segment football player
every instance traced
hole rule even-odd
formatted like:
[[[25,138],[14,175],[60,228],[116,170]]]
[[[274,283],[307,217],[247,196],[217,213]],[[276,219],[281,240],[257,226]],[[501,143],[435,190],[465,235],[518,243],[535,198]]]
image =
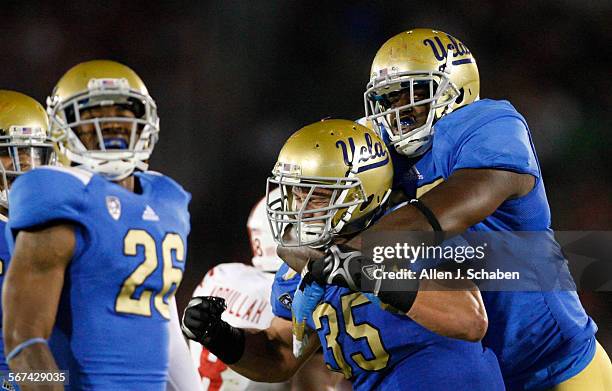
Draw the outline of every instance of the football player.
[[[249,237],[253,253],[252,266],[241,263],[222,263],[211,269],[193,293],[194,298],[204,296],[213,296],[223,298],[227,307],[221,319],[234,327],[263,330],[269,327],[274,317],[270,302],[272,285],[274,281],[274,275],[282,264],[276,253],[276,243],[271,234],[266,212],[266,199],[262,198],[252,209],[247,222]],[[317,354],[302,367],[292,378],[291,383],[260,383],[254,382],[234,371],[203,346],[195,341],[189,341],[193,359],[199,371],[205,390],[215,391],[270,390],[320,390],[333,389],[336,382],[340,380],[324,367],[321,354]],[[285,297],[284,305],[290,306],[289,297]],[[279,193],[277,189],[271,197],[279,198]]]
[[[350,380],[355,390],[394,389],[441,390],[445,389],[494,390],[504,388],[495,354],[478,343],[444,337],[426,329],[404,314],[383,310],[375,298],[334,285],[327,285],[322,291],[323,302],[306,321],[309,328],[317,331],[319,338],[309,338],[300,354],[293,354],[292,329],[304,327],[300,322],[288,323],[273,322],[267,330],[254,331],[235,328],[220,320],[221,307],[211,302],[192,302],[186,311],[183,323],[190,338],[201,342],[238,372],[248,377],[268,381],[278,381],[290,377],[321,345],[328,368],[341,373]],[[393,169],[389,154],[383,143],[372,130],[350,121],[340,120],[325,120],[302,128],[289,138],[280,153],[268,185],[278,185],[282,192],[279,200],[269,199],[268,211],[275,239],[286,243],[293,240],[284,236],[288,225],[298,224],[299,243],[317,247],[329,231],[334,235],[351,234],[363,229],[381,213],[391,186]],[[280,318],[290,318],[291,312],[286,303],[292,299],[300,278],[284,264],[277,273],[272,293],[273,312]],[[483,314],[483,306],[477,290],[466,290],[455,295],[454,305],[447,308],[457,322],[444,326],[461,330],[469,313]],[[428,305],[420,304],[412,307],[412,316],[418,317],[429,312]],[[466,339],[479,339],[482,335],[461,335]]]
[[[36,100],[18,92],[6,90],[0,90],[0,168],[1,172],[0,189],[0,231],[4,232],[8,217],[8,196],[11,184],[21,174],[31,169],[48,163],[52,157],[53,145],[49,137],[49,124],[45,110]],[[9,265],[10,256],[7,242],[3,235],[0,239],[0,287],[2,284]],[[4,354],[4,344],[0,335],[0,370],[5,372],[9,370]],[[13,390],[17,385],[9,383],[7,379],[2,379],[2,389]]]
[[[70,388],[105,390],[130,389],[165,390],[168,370],[169,321],[174,293],[181,281],[185,263],[186,241],[190,226],[188,208],[190,195],[171,179],[161,174],[147,170],[147,162],[158,138],[159,126],[156,105],[139,76],[128,67],[113,61],[97,60],[78,64],[63,75],[46,103],[59,159],[66,167],[50,166],[33,170],[19,177],[12,186],[9,198],[12,213],[6,230],[13,246],[11,265],[5,280],[3,295],[5,352],[10,368],[16,372],[68,369]],[[61,383],[55,383],[52,389],[63,389]],[[23,385],[24,390],[33,389],[32,385]]]
[[[526,121],[509,102],[479,98],[479,77],[476,61],[467,47],[455,37],[440,31],[428,29],[415,29],[397,34],[382,45],[375,57],[365,95],[366,119],[374,124],[391,150],[395,172],[395,185],[410,202],[381,218],[377,223],[375,230],[434,231],[448,234],[502,231],[536,231],[541,251],[526,257],[523,272],[532,279],[543,265],[553,265],[560,274],[548,277],[572,282],[564,258],[552,234],[550,213],[539,164]],[[489,317],[489,329],[482,343],[497,354],[507,388],[513,390],[612,390],[612,366],[606,353],[595,339],[596,325],[583,309],[575,292],[570,290],[531,289],[532,292],[489,291],[482,294]],[[354,287],[350,270],[356,269],[347,255],[313,261],[308,269],[321,271],[312,278],[320,282],[332,282]],[[495,246],[509,254],[516,254],[524,246],[534,247],[525,239]],[[420,292],[404,293],[404,300],[418,300]],[[298,257],[298,253],[286,248],[280,252],[285,257]],[[347,261],[333,263],[334,258]]]

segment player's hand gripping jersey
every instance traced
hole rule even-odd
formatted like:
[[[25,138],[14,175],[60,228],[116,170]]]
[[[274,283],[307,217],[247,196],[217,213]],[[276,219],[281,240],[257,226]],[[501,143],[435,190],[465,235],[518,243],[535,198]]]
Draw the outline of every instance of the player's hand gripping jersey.
[[[75,389],[120,390],[165,390],[168,365],[168,336],[169,302],[181,281],[186,259],[186,239],[190,229],[188,206],[190,195],[169,178],[154,172],[134,173],[140,191],[133,193],[99,175],[75,168],[45,167],[28,172],[15,181],[10,195],[11,219],[6,230],[12,244],[19,230],[33,229],[58,222],[71,222],[75,228],[76,245],[75,252],[67,272],[54,331],[50,341],[51,350],[64,352],[55,356],[60,368],[70,370],[70,388]]]
[[[508,231],[542,231],[537,240],[544,241],[543,246],[552,250],[543,252],[545,258],[532,256],[522,261],[529,263],[524,270],[537,270],[538,264],[553,263],[563,275],[558,277],[571,280],[565,261],[552,234],[550,211],[539,166],[526,121],[509,102],[484,99],[470,104],[459,110],[445,116],[435,124],[435,133],[432,146],[412,168],[409,160],[391,150],[395,171],[395,185],[402,188],[409,197],[418,197],[457,170],[471,168],[486,168],[506,170],[534,176],[536,180],[533,190],[520,198],[507,200],[494,212],[481,222],[469,228],[467,232]],[[493,349],[498,357],[507,386],[511,389],[546,388],[570,378],[585,368],[594,355],[596,326],[583,309],[576,292],[569,290],[535,292],[482,292],[489,319],[488,332],[482,344]],[[507,251],[516,252],[519,248],[508,248]]]

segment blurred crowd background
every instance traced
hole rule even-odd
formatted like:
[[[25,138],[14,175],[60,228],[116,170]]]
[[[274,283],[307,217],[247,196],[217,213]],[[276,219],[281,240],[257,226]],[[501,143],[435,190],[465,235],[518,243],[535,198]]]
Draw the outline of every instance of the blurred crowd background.
[[[462,39],[476,57],[480,69],[482,97],[510,100],[529,122],[543,170],[556,230],[610,230],[612,87],[610,67],[612,34],[612,3],[604,0],[519,1],[380,1],[340,3],[303,1],[192,1],[159,3],[139,0],[98,2],[86,0],[49,2],[3,1],[0,40],[3,60],[0,88],[20,90],[43,102],[61,75],[70,67],[85,60],[107,58],[126,63],[140,74],[159,106],[162,134],[150,166],[178,180],[193,196],[191,207],[192,223],[187,271],[177,297],[181,308],[206,271],[218,262],[248,262],[251,256],[245,224],[251,207],[265,193],[265,180],[285,139],[299,127],[325,117],[356,119],[364,114],[362,96],[374,53],[387,38],[412,27],[434,27]],[[600,327],[599,338],[612,353],[612,295],[583,291],[582,300]]]

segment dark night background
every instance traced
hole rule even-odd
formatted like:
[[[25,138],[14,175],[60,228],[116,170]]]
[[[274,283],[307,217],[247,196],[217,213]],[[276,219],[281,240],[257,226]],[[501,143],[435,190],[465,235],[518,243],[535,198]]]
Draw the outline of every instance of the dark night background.
[[[265,191],[265,179],[285,138],[300,127],[324,117],[357,118],[363,115],[362,96],[375,50],[388,38],[411,27],[432,27],[448,32],[463,41],[477,58],[481,76],[481,97],[508,99],[529,121],[543,169],[555,230],[609,230],[611,222],[610,138],[612,97],[610,62],[612,55],[612,3],[608,1],[521,1],[503,2],[471,1],[383,2],[351,3],[267,1],[169,2],[164,5],[149,1],[111,2],[82,1],[41,3],[25,1],[2,1],[0,88],[20,90],[43,102],[59,78],[69,67],[86,60],[104,58],[120,61],[138,71],[159,106],[162,133],[151,163],[152,168],[177,179],[192,195],[192,229],[187,270],[177,296],[181,308],[208,268],[220,262],[251,260],[245,225],[250,208]],[[612,353],[612,295],[582,292],[583,302],[600,327],[598,338]]]

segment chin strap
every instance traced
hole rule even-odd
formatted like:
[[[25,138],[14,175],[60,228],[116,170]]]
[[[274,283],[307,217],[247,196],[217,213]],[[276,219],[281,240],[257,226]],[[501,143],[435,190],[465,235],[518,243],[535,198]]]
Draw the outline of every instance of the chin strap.
[[[143,161],[136,161],[135,164],[135,168],[141,171],[147,171],[149,166],[148,163],[147,163]]]

